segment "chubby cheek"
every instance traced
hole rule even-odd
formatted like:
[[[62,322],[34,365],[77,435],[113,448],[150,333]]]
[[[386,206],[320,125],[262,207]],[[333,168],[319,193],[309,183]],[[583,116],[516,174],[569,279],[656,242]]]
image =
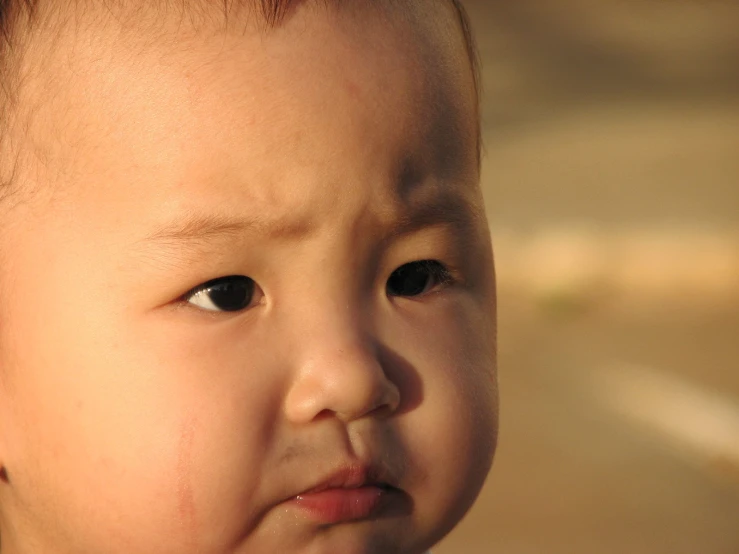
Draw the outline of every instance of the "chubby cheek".
[[[268,430],[254,421],[268,421],[268,391],[245,386],[246,371],[239,364],[246,358],[217,347],[216,338],[199,331],[191,336],[163,331],[162,321],[137,321],[108,306],[98,310],[68,310],[68,306],[84,305],[84,297],[62,306],[51,298],[36,298],[46,309],[36,311],[30,293],[24,306],[45,315],[44,319],[17,317],[15,331],[4,346],[3,362],[12,366],[12,394],[17,441],[7,467],[19,499],[38,528],[56,530],[51,542],[98,546],[98,551],[110,552],[112,542],[120,546],[120,551],[178,553],[212,549],[218,541],[234,540],[244,529],[244,519],[255,493]],[[262,415],[250,418],[250,410]]]
[[[448,532],[463,516],[477,497],[492,463],[497,441],[498,415],[494,314],[472,304],[452,307],[426,325],[404,333],[408,360],[412,360],[422,383],[422,398],[417,408],[400,417],[400,423],[413,465],[418,468],[419,481],[410,483],[419,520],[424,520],[439,538]]]
[[[166,453],[162,455],[153,450],[147,454],[160,457],[156,478],[165,484],[166,498],[160,498],[157,493],[149,499],[162,507],[161,518],[181,538],[178,552],[205,551],[225,551],[248,532],[258,514],[262,499],[260,483],[268,461],[277,413],[280,408],[280,383],[268,359],[261,359],[260,353],[246,347],[240,337],[246,331],[232,322],[221,325],[208,321],[201,325],[177,314],[172,321],[155,316],[131,326],[130,343],[124,350],[138,353],[132,364],[147,368],[157,376],[147,389],[150,394],[149,401],[160,412],[160,421],[165,424],[155,431],[155,435],[165,435]],[[267,340],[256,337],[256,343],[264,345]]]
[[[40,509],[38,525],[43,526],[45,517],[56,519],[59,504],[65,507],[60,513],[67,519],[62,531],[76,536],[71,543],[107,545],[112,538],[136,551],[155,548],[163,552],[175,551],[171,536],[183,537],[190,524],[193,504],[190,482],[190,473],[196,441],[197,422],[180,403],[172,383],[152,375],[142,377],[146,367],[142,359],[117,357],[110,349],[103,357],[84,344],[68,343],[74,350],[87,353],[90,357],[82,358],[58,351],[52,366],[49,360],[40,360],[32,366],[45,368],[45,384],[37,386],[25,399],[24,406],[34,406],[23,415],[32,441],[26,444],[17,472],[20,479],[26,472],[36,480],[27,488],[16,482],[18,493],[26,496],[30,509]]]
[[[141,380],[142,367],[128,365],[134,360],[117,357],[114,348],[97,349],[94,344],[81,340],[87,330],[81,325],[76,326],[77,337],[66,336],[65,330],[47,319],[44,336],[26,335],[26,339],[46,340],[43,351],[28,352],[14,369],[24,375],[16,375],[14,394],[16,422],[28,439],[19,438],[8,467],[15,493],[35,525],[45,530],[51,529],[50,521],[58,522],[54,527],[62,543],[104,545],[113,538],[130,548],[148,545],[132,543],[131,525],[142,531],[136,538],[164,547],[162,528],[171,530],[176,523],[172,514],[177,482],[169,477],[177,464],[179,423],[176,406],[163,399],[158,391],[166,391],[165,384],[151,378]]]
[[[170,473],[176,475],[176,509],[183,533],[189,534],[191,551],[228,551],[253,531],[255,525],[274,499],[268,476],[272,475],[280,434],[278,430],[285,387],[284,365],[272,347],[275,337],[266,326],[260,326],[248,317],[212,320],[202,315],[177,313],[170,317],[153,317],[136,332],[144,332],[135,342],[146,336],[158,336],[146,351],[153,364],[170,377],[169,392],[179,400],[176,455]],[[161,331],[162,327],[170,330],[165,336]]]

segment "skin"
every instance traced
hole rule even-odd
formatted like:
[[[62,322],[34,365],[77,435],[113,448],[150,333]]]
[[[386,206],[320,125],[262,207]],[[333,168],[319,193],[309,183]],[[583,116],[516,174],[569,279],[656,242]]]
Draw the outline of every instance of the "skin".
[[[386,553],[420,554],[456,525],[475,500],[492,462],[496,442],[495,293],[492,254],[478,183],[475,95],[464,46],[450,8],[424,4],[423,13],[373,5],[339,10],[301,5],[277,30],[244,32],[191,32],[176,21],[150,34],[106,27],[59,36],[46,82],[60,91],[37,114],[33,129],[60,131],[35,134],[46,163],[35,174],[42,187],[8,215],[0,244],[4,254],[0,310],[0,462],[7,472],[0,485],[0,532],[3,554],[45,553]],[[390,483],[404,491],[407,501],[382,517],[318,527],[289,501],[341,467],[362,462],[378,463]],[[182,299],[188,291],[212,278],[246,275],[256,282],[254,302],[239,312],[213,313]],[[412,296],[388,294],[387,279],[402,264],[431,258],[449,267],[453,280]],[[204,225],[216,217],[220,228]]]

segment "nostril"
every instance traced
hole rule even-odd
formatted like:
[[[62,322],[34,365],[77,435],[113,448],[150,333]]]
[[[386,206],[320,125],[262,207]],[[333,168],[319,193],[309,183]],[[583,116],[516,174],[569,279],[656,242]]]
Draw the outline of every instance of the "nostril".
[[[338,396],[333,400],[331,408],[326,408],[317,414],[316,418],[324,417],[328,414],[345,422],[366,418],[386,419],[396,412],[400,403],[400,396],[399,389],[384,376],[373,383],[365,383],[354,390],[350,388],[343,390],[334,389],[334,394]]]
[[[380,406],[379,406],[366,415],[380,419],[388,418],[396,411],[397,407],[392,405],[385,404]]]
[[[335,416],[334,412],[328,409],[324,409],[321,411],[315,416],[314,420],[319,421],[324,419],[328,419]]]
[[[385,376],[376,391],[376,395],[373,401],[369,402],[364,410],[354,413],[352,418],[342,417],[342,419],[356,419],[366,417],[371,417],[383,419],[389,417],[396,412],[400,404],[400,393],[398,388],[390,381]]]
[[[327,343],[325,339],[311,343],[311,350],[303,361],[298,363],[287,393],[284,407],[287,418],[297,424],[333,417],[346,422],[366,417],[384,418],[396,411],[400,402],[400,389],[390,378],[378,354],[377,347],[355,337],[339,337]]]

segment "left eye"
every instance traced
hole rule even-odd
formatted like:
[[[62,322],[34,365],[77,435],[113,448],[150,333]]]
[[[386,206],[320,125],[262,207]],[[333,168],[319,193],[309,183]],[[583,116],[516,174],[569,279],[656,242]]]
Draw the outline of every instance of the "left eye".
[[[215,312],[237,312],[245,309],[253,303],[257,287],[255,282],[251,278],[243,276],[229,276],[212,280],[200,285],[183,296],[184,301],[204,310]]]

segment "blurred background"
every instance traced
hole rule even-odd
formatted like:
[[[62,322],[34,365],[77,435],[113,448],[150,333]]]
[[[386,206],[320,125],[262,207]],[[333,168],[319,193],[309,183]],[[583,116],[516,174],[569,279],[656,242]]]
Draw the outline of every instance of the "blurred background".
[[[496,251],[499,283],[499,370],[501,394],[501,429],[495,466],[478,502],[463,523],[435,550],[435,554],[621,553],[640,554],[739,554],[739,2],[732,0],[538,0],[465,0],[481,50],[485,96],[483,108],[485,151],[483,184]]]

